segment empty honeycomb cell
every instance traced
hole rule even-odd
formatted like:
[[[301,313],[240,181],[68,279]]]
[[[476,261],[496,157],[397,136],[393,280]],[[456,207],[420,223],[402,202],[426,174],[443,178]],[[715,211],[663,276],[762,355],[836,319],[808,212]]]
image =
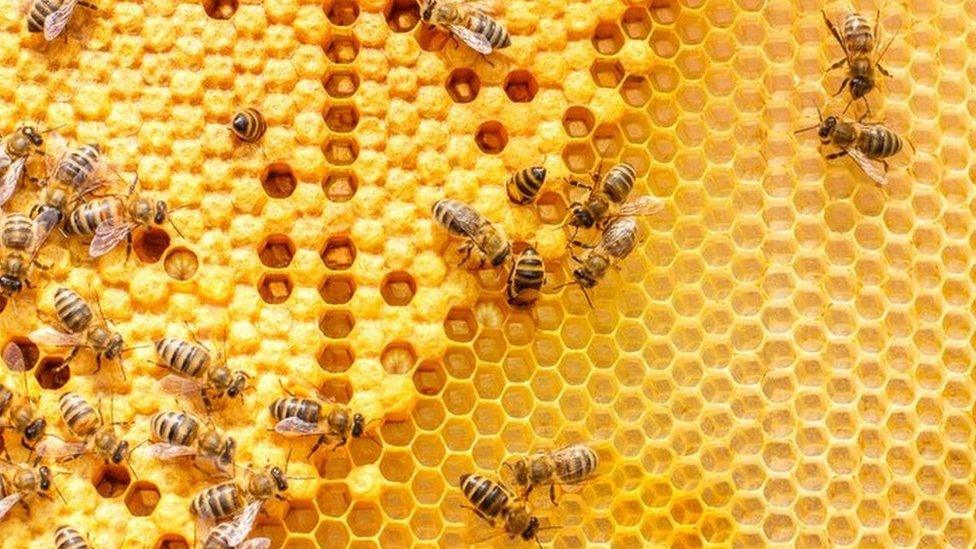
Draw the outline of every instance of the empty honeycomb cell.
[[[477,332],[477,325],[473,311],[469,309],[459,308],[452,308],[448,313],[444,321],[444,328],[446,336],[452,341],[463,342],[469,342],[473,340]]]
[[[598,53],[609,56],[617,53],[623,45],[625,38],[619,26],[612,22],[601,22],[594,30],[592,38],[592,44]]]
[[[154,227],[143,227],[134,231],[132,235],[132,250],[140,261],[147,263],[155,263],[159,261],[169,247],[170,243],[170,236],[165,230]]]
[[[334,137],[325,142],[323,149],[326,159],[330,164],[338,166],[347,166],[353,163],[359,157],[359,146],[356,140],[347,138],[338,137]]]
[[[321,482],[315,500],[318,510],[323,515],[333,517],[339,517],[345,514],[352,502],[352,497],[347,486],[343,483],[331,483]]]
[[[623,14],[621,18],[621,25],[625,34],[631,39],[640,40],[647,38],[651,31],[652,25],[651,19],[649,11],[645,8],[635,6],[627,9]]]
[[[160,492],[156,485],[147,481],[140,481],[131,485],[125,498],[125,504],[132,516],[142,517],[151,515],[155,509],[160,499]]]
[[[185,247],[179,246],[170,249],[165,255],[163,259],[163,266],[166,273],[175,280],[180,281],[186,281],[193,277],[196,273],[199,267],[199,260],[197,254]]]
[[[569,143],[564,147],[562,155],[564,162],[570,171],[579,174],[588,174],[593,172],[596,162],[596,156],[592,147],[588,142]]]
[[[439,52],[451,41],[451,37],[450,33],[439,29],[433,26],[422,24],[417,27],[414,34],[418,44],[423,51],[430,52]]]
[[[590,72],[593,80],[597,86],[604,88],[616,88],[624,78],[625,74],[624,68],[619,62],[611,60],[598,59],[591,65]]]
[[[348,236],[339,234],[329,237],[320,255],[323,262],[328,269],[341,271],[349,269],[353,264],[355,260],[357,252],[356,248],[352,240]]]
[[[261,177],[262,186],[265,192],[269,197],[280,199],[291,197],[297,186],[297,180],[290,165],[286,163],[277,162],[271,164],[266,167]]]
[[[625,102],[632,107],[642,107],[648,103],[651,97],[651,87],[646,77],[642,76],[635,76],[631,75],[626,77],[623,81],[620,87],[620,93]]]
[[[388,305],[395,306],[405,306],[409,304],[413,298],[417,290],[417,285],[415,280],[409,273],[402,271],[397,271],[385,275],[380,286],[380,291],[384,300]]]
[[[508,135],[507,131],[501,123],[496,121],[489,121],[481,124],[478,128],[475,134],[475,142],[480,150],[486,154],[499,154],[506,147],[508,140]]]
[[[153,549],[191,549],[190,545],[184,537],[173,534],[163,534],[156,542]]]
[[[353,62],[356,58],[360,49],[360,44],[355,38],[346,36],[336,35],[332,39],[325,47],[325,53],[329,60],[337,64],[348,64]]]
[[[414,372],[413,377],[414,386],[420,394],[427,395],[436,395],[442,390],[446,381],[446,375],[441,364],[434,361],[423,361]]]
[[[356,72],[349,70],[339,70],[333,69],[326,77],[322,83],[327,93],[334,98],[347,98],[355,94],[359,87],[360,83],[360,77]]]
[[[592,142],[598,154],[601,158],[614,158],[618,156],[622,150],[623,142],[622,134],[615,124],[602,124],[595,129],[592,138]]]
[[[37,365],[40,354],[38,347],[34,342],[29,339],[22,337],[14,337],[3,344],[2,349],[7,349],[8,346],[12,345],[16,346],[23,358],[23,363],[22,370],[17,370],[11,369],[15,371],[30,371]],[[12,364],[5,362],[9,369]]]
[[[318,460],[316,466],[319,476],[324,479],[333,480],[342,479],[346,478],[352,467],[352,463],[348,454],[344,452],[319,452],[317,456]],[[321,488],[318,497],[320,511],[326,514],[330,514],[322,504],[322,491]],[[343,485],[329,485],[332,486],[341,486],[341,490],[345,490],[345,494],[348,499],[348,489]]]
[[[42,388],[50,390],[56,390],[62,388],[69,381],[71,374],[71,370],[62,357],[44,357],[38,364],[34,374],[38,383]]]
[[[319,292],[325,303],[334,305],[347,303],[351,300],[356,289],[356,283],[352,277],[344,275],[335,275],[327,277],[319,288]]]
[[[383,516],[378,506],[372,503],[356,503],[350,510],[347,519],[350,529],[354,535],[362,537],[367,537],[376,535],[383,523]]]
[[[202,0],[202,4],[205,12],[208,16],[214,19],[223,20],[230,19],[236,12],[239,6],[239,0]]]
[[[539,86],[534,76],[529,71],[523,70],[517,70],[509,73],[506,77],[503,87],[506,94],[511,101],[517,103],[527,103],[532,101],[538,92]]]
[[[354,105],[347,105],[335,104],[328,107],[324,115],[324,119],[327,125],[332,131],[342,133],[348,133],[353,131],[359,123],[359,115],[358,111]]]
[[[564,129],[567,135],[574,138],[586,137],[593,130],[595,123],[595,119],[591,111],[587,107],[577,105],[568,108],[565,112],[562,120]]]
[[[483,330],[474,341],[473,346],[476,354],[480,360],[488,362],[499,362],[504,355],[505,349],[505,341],[500,331],[496,330]]]
[[[262,276],[258,283],[257,290],[263,301],[269,304],[278,304],[283,303],[288,299],[292,292],[293,288],[293,283],[289,275],[283,274],[267,274]]]
[[[322,185],[328,199],[334,202],[347,202],[353,197],[358,189],[359,184],[357,175],[352,172],[332,171],[325,178]]]
[[[481,86],[480,80],[477,74],[469,68],[454,68],[448,77],[445,86],[451,99],[456,103],[468,103],[474,100],[479,94]]]
[[[319,526],[315,533],[315,539],[320,547],[343,547],[348,545],[350,540],[350,536],[348,528],[343,521],[329,520],[322,520],[319,524]]]
[[[327,337],[335,339],[341,339],[347,337],[355,325],[355,319],[349,311],[343,310],[330,310],[324,314],[320,321],[319,326],[322,333]],[[323,359],[320,355],[320,365]]]
[[[131,477],[127,467],[120,465],[106,464],[99,465],[93,478],[92,482],[97,493],[104,498],[113,498],[122,495],[128,487],[131,481]]]
[[[296,250],[295,245],[287,235],[281,234],[276,234],[268,237],[263,241],[258,250],[258,255],[263,265],[270,268],[286,268],[291,262]]]
[[[413,346],[407,342],[397,341],[389,344],[384,348],[380,356],[380,362],[386,372],[392,374],[406,374],[413,368],[417,361],[417,355]]]
[[[315,507],[309,502],[295,501],[291,501],[287,512],[283,520],[285,528],[291,533],[305,533],[312,532],[315,528],[319,521],[319,514]]]
[[[414,29],[420,20],[419,5],[413,0],[389,0],[384,12],[387,23],[391,30],[397,33],[401,33],[408,32]]]
[[[328,20],[333,24],[339,26],[349,26],[353,24],[359,15],[360,7],[354,0],[331,0],[331,2],[327,1],[324,7]]]
[[[568,207],[564,198],[561,194],[554,192],[543,192],[536,201],[536,206],[539,216],[541,222],[550,225],[557,225],[562,223],[566,218]]]

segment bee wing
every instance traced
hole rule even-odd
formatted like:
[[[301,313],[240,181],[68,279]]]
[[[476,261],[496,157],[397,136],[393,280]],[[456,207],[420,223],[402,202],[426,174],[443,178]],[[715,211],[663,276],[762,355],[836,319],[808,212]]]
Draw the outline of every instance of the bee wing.
[[[869,158],[860,151],[854,148],[849,148],[845,151],[855,162],[867,176],[877,184],[882,186],[886,185],[887,181],[885,168],[883,163]]]
[[[467,9],[479,12],[486,15],[491,15],[496,14],[499,10],[499,3],[495,0],[459,0],[457,3]]]
[[[186,396],[199,393],[203,384],[196,380],[184,378],[173,374],[169,374],[160,380],[158,384],[163,391],[181,396]]]
[[[84,340],[84,334],[74,334],[62,332],[50,327],[42,327],[30,333],[27,337],[32,341],[40,345],[53,346],[69,346],[80,345]]]
[[[476,51],[484,55],[489,55],[492,51],[492,47],[487,38],[464,27],[457,25],[451,25],[449,28],[452,33],[459,38],[470,47]]]
[[[46,136],[44,142],[46,154],[45,157],[45,164],[47,169],[47,173],[52,174],[56,173],[57,168],[67,152],[68,146],[67,140],[58,132],[54,131]]]
[[[0,142],[0,171],[4,170],[9,167],[13,160],[7,152],[5,147]]]
[[[229,546],[236,547],[243,543],[251,531],[263,503],[260,499],[247,505],[243,511],[234,519],[232,529],[227,533],[226,540]]]
[[[598,246],[609,254],[615,262],[627,256],[634,249],[637,239],[637,225],[633,218],[629,217],[617,217],[611,221],[605,230]]]
[[[46,17],[44,23],[44,36],[47,41],[52,41],[60,35],[66,27],[79,0],[65,0],[58,9],[53,12]]]
[[[264,537],[259,538],[255,538],[244,542],[238,546],[238,549],[269,549],[271,545],[271,539]]]
[[[0,519],[2,519],[13,507],[16,504],[24,497],[24,492],[16,492],[0,500]]]
[[[147,453],[150,457],[162,460],[168,460],[195,455],[197,451],[193,448],[188,446],[176,445],[165,443],[156,443],[148,446]]]
[[[282,420],[277,423],[274,428],[277,433],[287,436],[297,436],[317,434],[321,434],[325,432],[318,424],[307,422],[295,417],[291,417]]]
[[[43,458],[49,458],[58,459],[72,457],[79,455],[85,452],[86,448],[85,443],[79,442],[67,442],[48,437],[38,443],[35,449],[38,455]]]
[[[106,220],[99,224],[96,230],[92,241],[89,247],[89,255],[93,258],[101,257],[110,251],[127,237],[136,226],[136,224],[119,218],[112,218]]]
[[[664,202],[658,198],[650,195],[641,195],[620,206],[616,215],[625,216],[642,216],[655,214],[663,210],[664,206]]]
[[[2,355],[3,361],[11,371],[26,371],[26,360],[20,347],[13,342],[9,342],[3,350]]]
[[[34,219],[34,241],[31,259],[32,263],[55,227],[57,226],[60,219],[60,215],[58,211],[54,209],[43,209]]]
[[[0,206],[7,202],[13,194],[20,179],[24,172],[27,159],[22,157],[13,162],[7,169],[0,184]]]

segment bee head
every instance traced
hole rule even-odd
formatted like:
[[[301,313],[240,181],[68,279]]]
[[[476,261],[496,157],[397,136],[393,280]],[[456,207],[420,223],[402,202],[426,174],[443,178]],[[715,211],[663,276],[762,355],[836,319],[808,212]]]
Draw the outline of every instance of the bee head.
[[[592,288],[596,285],[597,281],[585,267],[578,267],[573,272],[573,277],[580,286],[584,288]]]
[[[23,288],[23,283],[19,278],[5,274],[0,277],[0,295],[7,296],[11,296],[20,292]]]
[[[38,133],[36,129],[31,126],[23,126],[22,131],[23,135],[35,146],[39,147],[43,145],[43,137]]]
[[[167,204],[163,201],[157,201],[155,205],[154,214],[153,220],[156,225],[161,225],[166,221],[168,213],[168,209]]]
[[[427,0],[429,1],[423,1],[421,5],[421,19],[426,23],[430,23],[433,16],[435,6],[435,2]]]
[[[526,528],[521,534],[522,538],[527,541],[535,538],[537,534],[539,527],[539,522],[537,517],[531,517],[528,522],[528,526]]]
[[[24,438],[28,441],[34,441],[40,438],[43,434],[46,427],[46,421],[42,418],[37,418],[27,426],[24,432]]]
[[[270,475],[274,481],[276,488],[279,492],[283,492],[288,490],[288,483],[284,473],[279,467],[272,467],[269,472]]]
[[[353,425],[351,431],[351,435],[355,438],[359,438],[363,434],[365,426],[365,421],[364,416],[360,413],[355,413],[353,419]]]
[[[236,441],[232,438],[228,437],[226,440],[220,453],[220,461],[225,464],[231,464],[234,460],[234,456],[236,452]]]
[[[247,130],[248,124],[248,120],[246,116],[242,113],[237,113],[234,117],[232,121],[232,126],[234,130],[238,133],[243,133]]]
[[[39,478],[39,486],[42,491],[46,491],[50,489],[51,485],[51,473],[50,469],[46,466],[42,466],[38,468]]]
[[[127,457],[129,448],[129,443],[123,440],[118,443],[115,448],[111,457],[111,462],[116,465],[120,464]]]
[[[113,359],[117,358],[121,355],[124,348],[124,340],[121,334],[116,332],[112,333],[106,346],[105,357],[109,359]]]
[[[576,203],[571,207],[569,223],[568,224],[575,227],[590,228],[595,224],[595,220],[590,211],[581,204]]]
[[[836,126],[839,120],[834,116],[830,116],[823,120],[820,126],[818,133],[819,137],[824,141],[828,141]]]
[[[245,387],[247,380],[247,376],[242,371],[237,371],[230,385],[227,390],[227,395],[232,398],[235,398],[241,394]]]
[[[849,85],[851,94],[854,99],[858,99],[862,98],[873,89],[874,85],[873,79],[867,76],[857,76],[852,78]]]

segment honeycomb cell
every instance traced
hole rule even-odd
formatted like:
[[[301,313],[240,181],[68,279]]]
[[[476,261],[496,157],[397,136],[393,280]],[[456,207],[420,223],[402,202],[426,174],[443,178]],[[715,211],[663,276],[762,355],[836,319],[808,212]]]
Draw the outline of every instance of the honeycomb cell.
[[[285,528],[291,533],[307,533],[313,531],[319,521],[319,513],[311,502],[291,501],[287,512],[283,520]]]
[[[599,54],[610,56],[617,53],[621,48],[625,40],[624,36],[619,26],[612,22],[602,22],[594,30],[592,41],[593,46]]]
[[[511,101],[515,103],[526,103],[531,102],[538,92],[539,86],[534,76],[529,72],[525,70],[516,70],[507,75],[503,86],[506,94]]]
[[[386,21],[391,30],[397,33],[403,33],[408,32],[414,29],[420,20],[419,5],[413,0],[391,0],[387,5],[384,12]]]
[[[102,464],[98,468],[92,480],[96,492],[103,498],[114,498],[123,494],[131,483],[131,477],[128,468],[120,465]]]
[[[276,162],[266,167],[261,177],[262,186],[265,192],[269,197],[279,199],[287,198],[291,196],[297,187],[297,180],[290,165],[286,163]]]
[[[343,310],[329,310],[321,319],[319,325],[321,332],[327,337],[335,339],[341,339],[347,337],[355,325],[355,319],[349,311]]]
[[[322,185],[328,199],[334,202],[347,202],[354,196],[359,186],[358,178],[354,172],[331,171],[324,179]]]
[[[341,271],[349,269],[353,264],[355,260],[357,252],[356,248],[352,240],[348,236],[342,235],[332,235],[328,239],[324,247],[321,252],[320,257],[327,268],[331,270]]]
[[[445,334],[450,340],[460,342],[469,342],[473,340],[477,331],[477,325],[474,314],[470,309],[452,308],[448,313],[445,319],[444,324]]]
[[[652,25],[650,14],[647,9],[639,7],[631,7],[624,12],[621,18],[621,25],[625,34],[631,39],[640,40],[647,38],[651,31]]]
[[[338,64],[348,64],[353,62],[356,58],[360,49],[360,44],[355,38],[338,35],[336,35],[328,43],[325,48],[326,55],[331,62]]]
[[[427,395],[436,395],[442,390],[446,381],[446,375],[441,364],[433,361],[425,361],[420,364],[413,374],[413,378],[414,386],[420,394]]]
[[[42,388],[50,390],[58,390],[65,386],[69,381],[71,374],[71,370],[62,357],[44,357],[38,364],[34,374],[38,383]]]
[[[563,151],[562,156],[564,162],[571,172],[577,173],[586,174],[592,173],[596,163],[596,155],[590,143],[584,142],[567,144]]]
[[[185,247],[180,246],[170,249],[163,258],[163,266],[166,273],[175,280],[180,281],[185,281],[191,279],[196,273],[199,267],[199,260],[197,254]]]
[[[236,12],[239,6],[239,0],[202,0],[202,4],[205,12],[210,18],[221,20],[226,20],[231,18]]]
[[[563,126],[567,135],[574,138],[586,137],[593,130],[595,123],[595,119],[591,111],[587,108],[583,106],[572,106],[565,111],[563,118]]]
[[[616,88],[624,78],[625,74],[623,66],[617,61],[599,59],[593,62],[590,71],[593,80],[597,86],[604,88]]]
[[[356,283],[352,277],[344,275],[327,276],[319,288],[319,292],[323,300],[328,304],[337,305],[346,304],[351,300],[356,289]]]
[[[417,361],[417,355],[413,346],[406,342],[398,341],[389,344],[384,348],[380,356],[380,362],[386,372],[392,374],[406,374],[413,368]]]
[[[155,263],[159,261],[169,247],[171,240],[169,234],[165,230],[155,227],[143,227],[133,231],[132,237],[132,250],[138,259],[144,263]]]
[[[331,131],[342,133],[348,133],[354,131],[359,122],[359,113],[354,105],[349,105],[333,104],[326,109],[324,116],[324,120]]]
[[[191,547],[187,540],[181,536],[173,534],[163,534],[156,542],[153,549],[191,549]]]
[[[342,344],[327,344],[318,355],[318,362],[321,368],[326,371],[336,373],[342,373],[348,370],[354,361],[355,357],[353,351],[349,346]],[[329,330],[336,330],[335,326],[330,325]],[[323,323],[327,319],[323,316]],[[325,328],[321,328],[325,334]]]
[[[326,91],[331,97],[338,99],[351,97],[358,90],[360,83],[360,77],[356,72],[347,70],[334,70],[322,81]]]
[[[480,150],[486,154],[500,154],[507,144],[508,140],[508,134],[502,123],[495,121],[488,121],[480,125],[475,134],[475,142]]]
[[[258,292],[264,302],[270,304],[277,304],[284,303],[291,295],[293,288],[293,283],[289,275],[283,274],[267,274],[262,276],[258,283]]]
[[[468,103],[474,100],[478,96],[481,86],[480,80],[476,73],[470,69],[466,68],[454,68],[448,77],[445,86],[451,99],[456,103]]]
[[[602,124],[595,129],[592,138],[592,142],[598,154],[601,158],[615,158],[620,154],[623,144],[623,138],[621,133],[615,124]]]
[[[342,137],[332,137],[323,146],[323,150],[326,160],[331,164],[337,166],[347,166],[355,162],[359,155],[359,146],[356,140]]]
[[[29,339],[22,337],[14,337],[4,343],[2,349],[6,350],[11,345],[15,346],[18,350],[23,360],[22,366],[19,370],[12,368],[10,363],[4,363],[14,371],[30,371],[38,364],[38,360],[40,356],[40,352],[37,345]]]
[[[287,235],[281,234],[276,234],[268,237],[263,241],[258,250],[258,255],[263,265],[270,268],[286,268],[291,262],[296,250],[295,245]]]
[[[331,2],[327,2],[323,9],[325,10],[328,20],[333,24],[337,26],[349,26],[353,24],[359,15],[360,10],[358,4],[353,0],[332,0]]]
[[[352,497],[347,486],[343,483],[328,483],[322,482],[318,490],[315,501],[318,509],[323,516],[339,517],[345,514],[352,502]]]
[[[620,93],[625,102],[632,107],[643,107],[651,100],[651,87],[646,77],[642,76],[635,76],[631,75],[626,77],[623,81],[620,87]]]
[[[409,305],[417,290],[417,285],[415,280],[409,273],[402,271],[398,271],[386,274],[381,282],[380,289],[381,294],[384,300],[388,305],[395,306],[404,306]]]
[[[125,498],[125,504],[132,516],[142,517],[151,515],[155,509],[160,499],[160,492],[156,485],[150,482],[144,481],[139,481],[130,486]]]

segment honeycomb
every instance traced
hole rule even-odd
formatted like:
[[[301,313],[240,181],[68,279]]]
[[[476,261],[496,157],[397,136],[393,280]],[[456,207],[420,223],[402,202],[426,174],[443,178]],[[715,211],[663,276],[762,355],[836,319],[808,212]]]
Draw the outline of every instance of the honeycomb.
[[[886,36],[901,31],[885,60],[893,74],[870,98],[873,110],[917,148],[895,160],[885,188],[869,184],[848,160],[826,162],[814,136],[791,133],[815,121],[812,105],[826,106],[843,75],[822,73],[841,53],[823,25],[819,3],[778,0],[589,1],[511,0],[501,16],[513,35],[513,46],[485,60],[420,24],[414,0],[203,0],[106,3],[96,14],[79,9],[65,39],[48,44],[28,33],[16,9],[0,13],[0,132],[29,120],[78,141],[102,143],[123,173],[138,173],[145,192],[168,199],[183,236],[154,230],[137,233],[133,260],[118,252],[86,265],[83,244],[55,238],[37,290],[4,305],[0,339],[20,344],[30,357],[29,387],[50,419],[63,389],[109,400],[135,443],[145,439],[151,413],[181,405],[158,398],[151,349],[137,348],[127,358],[125,379],[109,364],[95,377],[86,352],[67,370],[58,349],[35,348],[23,337],[39,324],[33,303],[48,313],[54,285],[97,291],[106,315],[134,346],[168,335],[187,337],[187,327],[254,377],[254,389],[211,419],[240,442],[239,462],[257,467],[291,458],[289,503],[270,502],[255,531],[279,546],[462,546],[493,534],[461,505],[456,479],[465,472],[493,473],[508,454],[592,440],[603,461],[599,478],[563,495],[556,509],[539,493],[531,501],[552,546],[972,546],[976,541],[973,476],[973,261],[968,98],[971,2],[883,3],[881,27]],[[202,473],[136,456],[133,475],[88,457],[58,468],[71,472],[55,479],[69,505],[35,499],[30,520],[17,508],[0,525],[0,547],[50,547],[55,525],[71,522],[100,547],[184,548],[202,538],[187,511],[190,496],[213,481]],[[647,240],[594,294],[592,310],[577,287],[554,288],[567,281],[564,232],[555,229],[571,201],[559,178],[585,175],[615,161],[629,161],[641,176],[638,189],[666,199],[666,212],[642,222]],[[503,301],[504,273],[456,268],[455,242],[429,220],[429,204],[445,196],[467,201],[502,226],[517,245],[533,244],[547,261],[550,285],[533,311],[511,311]],[[301,391],[313,386],[375,419],[374,437],[305,459],[309,444],[270,434],[266,405],[280,394],[279,379]],[[545,165],[551,177],[534,207],[511,206],[503,185],[508,172],[531,165]],[[270,127],[258,147],[234,143],[226,126],[236,109],[261,108]],[[5,442],[16,462],[28,458],[9,432]],[[22,388],[22,377],[3,369],[0,382]],[[12,209],[29,209],[33,195],[21,190]],[[849,5],[834,2],[826,8],[837,19]],[[876,6],[857,0],[854,7],[872,15]]]

